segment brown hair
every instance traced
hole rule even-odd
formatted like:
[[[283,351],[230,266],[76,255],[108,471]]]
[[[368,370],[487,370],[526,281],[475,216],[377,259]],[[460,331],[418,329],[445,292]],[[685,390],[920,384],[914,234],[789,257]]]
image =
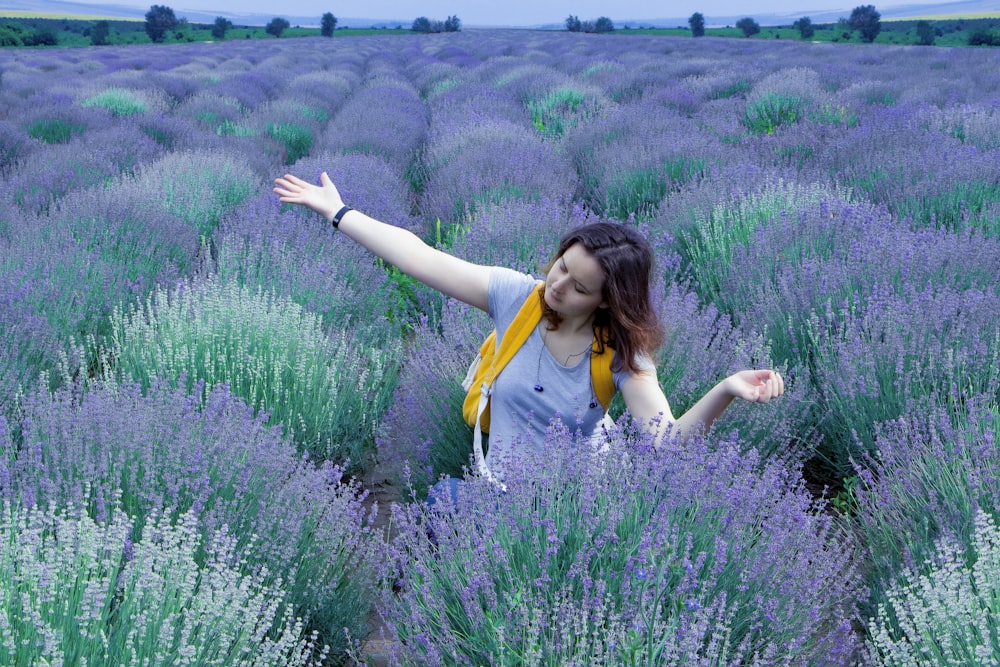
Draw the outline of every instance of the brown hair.
[[[596,259],[605,275],[601,296],[608,306],[596,309],[593,325],[595,336],[602,350],[605,344],[616,351],[613,366],[618,371],[626,369],[637,373],[636,357],[643,354],[652,357],[663,342],[664,336],[663,328],[653,307],[650,294],[650,285],[654,264],[654,254],[648,241],[634,228],[623,224],[600,222],[586,225],[570,230],[560,241],[555,257],[544,269],[546,274],[569,248],[578,243]],[[544,303],[544,285],[541,290],[543,311],[551,329],[557,328],[562,319]]]

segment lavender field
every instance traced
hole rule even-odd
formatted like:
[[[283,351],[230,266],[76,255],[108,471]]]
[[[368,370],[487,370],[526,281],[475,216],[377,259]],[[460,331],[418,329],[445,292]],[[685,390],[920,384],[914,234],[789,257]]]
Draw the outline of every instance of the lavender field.
[[[468,31],[456,34],[318,38],[161,46],[0,50],[0,665],[347,665],[378,661],[394,665],[986,665],[1000,662],[1000,53],[986,50],[506,31]],[[658,358],[661,385],[678,415],[726,374],[747,367],[776,367],[786,378],[786,396],[766,406],[734,405],[705,438],[659,453],[614,405],[621,427],[602,456],[582,455],[567,427],[552,426],[545,460],[527,460],[506,493],[474,480],[452,501],[422,502],[439,475],[461,476],[471,452],[471,431],[461,420],[462,378],[490,324],[484,314],[446,300],[377,261],[311,214],[280,205],[270,186],[284,172],[315,180],[325,169],[350,205],[471,260],[537,273],[563,232],[588,220],[609,219],[640,227],[658,252],[656,303],[669,336]]]

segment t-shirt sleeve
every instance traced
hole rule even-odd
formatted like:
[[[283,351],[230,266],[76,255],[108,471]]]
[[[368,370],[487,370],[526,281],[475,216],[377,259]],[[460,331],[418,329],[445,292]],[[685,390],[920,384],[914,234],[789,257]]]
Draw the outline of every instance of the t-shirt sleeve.
[[[507,329],[527,297],[538,281],[532,276],[510,269],[502,267],[493,267],[490,274],[488,290],[488,302],[489,314],[498,332],[498,339],[502,337],[503,332]]]
[[[656,371],[656,365],[654,361],[649,355],[642,354],[636,357],[636,365],[640,371]],[[620,391],[624,382],[632,376],[634,373],[626,368],[626,370],[613,372],[613,379],[617,389]]]

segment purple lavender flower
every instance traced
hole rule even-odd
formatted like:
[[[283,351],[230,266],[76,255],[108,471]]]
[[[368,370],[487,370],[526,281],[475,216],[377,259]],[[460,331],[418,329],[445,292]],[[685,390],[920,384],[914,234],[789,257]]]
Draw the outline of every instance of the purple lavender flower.
[[[552,428],[544,456],[521,459],[505,493],[486,481],[472,480],[460,488],[457,505],[445,498],[435,505],[396,506],[393,519],[398,531],[387,547],[388,569],[404,573],[395,592],[386,589],[378,608],[400,642],[400,663],[437,665],[501,660],[500,655],[532,653],[540,660],[564,664],[621,662],[629,646],[656,646],[690,665],[711,636],[733,648],[733,661],[759,659],[776,662],[848,664],[857,644],[849,625],[851,600],[860,587],[851,540],[821,511],[783,466],[764,463],[751,454],[741,454],[737,439],[693,443],[671,452],[646,452],[629,437],[615,438],[608,452],[595,454],[563,428]]]

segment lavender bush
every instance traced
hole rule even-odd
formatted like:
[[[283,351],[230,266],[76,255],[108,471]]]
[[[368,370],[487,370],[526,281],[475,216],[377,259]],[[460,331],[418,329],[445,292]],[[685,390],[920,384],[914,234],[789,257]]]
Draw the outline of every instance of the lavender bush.
[[[962,547],[943,539],[933,560],[927,560],[927,574],[905,573],[888,592],[888,602],[879,607],[869,643],[869,658],[873,666],[892,665],[991,664],[1000,659],[1000,630],[995,607],[1000,594],[1000,530],[991,514],[981,510],[975,515],[975,532],[973,536],[974,560],[971,566],[966,565]]]
[[[376,330],[361,323],[347,323],[326,334],[318,317],[284,296],[210,278],[186,281],[171,290],[158,288],[142,307],[117,308],[111,317],[112,337],[103,362],[107,375],[132,378],[148,389],[157,378],[167,378],[191,390],[204,381],[201,400],[214,385],[224,383],[256,409],[266,411],[274,424],[281,424],[303,450],[321,459],[331,459],[364,467],[373,433],[392,392],[394,376],[399,354],[393,341],[372,337]]]
[[[72,506],[65,511],[20,508],[5,501],[0,516],[0,538],[7,547],[0,554],[0,623],[4,628],[0,649],[0,657],[6,665],[63,664],[137,664],[166,665],[188,660],[200,664],[272,666],[320,664],[326,653],[303,631],[301,620],[294,618],[281,589],[264,583],[260,574],[245,571],[233,546],[234,539],[221,530],[208,544],[199,533],[195,514],[188,512],[174,524],[169,517],[153,517],[138,542],[129,540],[130,520],[118,510],[107,524],[99,524]],[[195,558],[203,548],[207,551],[205,563],[199,566]]]
[[[464,468],[469,467],[472,450],[472,431],[462,417],[462,404],[466,393],[461,386],[469,366],[490,329],[488,316],[479,311],[448,300],[442,311],[439,328],[425,320],[413,332],[413,345],[402,366],[397,387],[376,437],[378,455],[377,478],[390,480],[397,488],[403,488],[408,479],[418,498],[424,499],[428,487],[442,475],[462,477]]]
[[[156,284],[172,284],[176,279],[192,270],[200,247],[199,229],[195,224],[170,210],[171,206],[150,206],[148,199],[153,184],[149,178],[120,178],[106,186],[71,192],[51,209],[47,217],[37,224],[62,228],[70,232],[84,251],[92,252],[113,267],[136,295],[147,294]],[[178,168],[180,160],[163,158]],[[171,187],[161,188],[170,192]],[[180,181],[180,173],[174,175]]]
[[[897,295],[877,290],[867,296],[865,305],[815,315],[806,324],[811,338],[817,396],[827,416],[819,425],[831,443],[842,443],[837,464],[844,466],[848,457],[877,450],[873,432],[877,423],[900,417],[909,406],[935,400],[960,405],[978,394],[985,394],[1000,401],[1000,325],[995,318],[1000,309],[1000,296],[973,289],[962,291],[928,288],[917,291],[911,288],[906,294]]]
[[[461,222],[480,207],[518,199],[529,200],[565,197],[572,181],[572,169],[568,160],[557,152],[533,130],[504,121],[486,121],[454,129],[445,136],[441,136],[428,146],[426,161],[428,171],[427,184],[421,200],[421,213],[430,220],[439,219],[446,222]]]
[[[345,627],[354,637],[363,636],[375,586],[372,516],[363,506],[365,493],[332,464],[313,464],[296,452],[291,442],[223,386],[208,391],[204,403],[180,389],[157,382],[144,393],[134,384],[93,386],[86,390],[31,391],[18,402],[19,421],[0,433],[0,498],[30,507],[80,507],[103,526],[114,522],[120,511],[131,517],[122,539],[108,546],[122,545],[131,530],[133,540],[157,524],[159,515],[191,513],[199,518],[197,527],[208,549],[216,532],[225,530],[231,550],[269,586],[285,590],[290,604],[337,654],[346,646]],[[198,564],[205,566],[204,550],[199,548]]]
[[[658,105],[646,103],[620,107],[595,122],[582,125],[567,138],[580,181],[579,197],[598,212],[624,220],[631,215],[642,217],[650,215],[665,197],[687,182],[696,179],[719,152],[718,146],[707,134],[691,132],[685,119]]]
[[[0,257],[0,282],[6,295],[19,305],[25,317],[42,319],[62,346],[71,339],[87,336],[101,336],[107,329],[107,318],[117,303],[134,302],[140,281],[129,281],[124,268],[101,255],[101,249],[95,245],[90,247],[74,238],[72,229],[68,226],[48,225],[47,218],[26,218],[39,223],[38,227],[18,230],[18,238],[9,244],[9,253]]]
[[[35,151],[30,161],[12,173],[2,183],[3,189],[15,204],[26,212],[39,213],[47,211],[51,204],[72,190],[100,184],[121,174],[131,173],[137,166],[160,156],[163,148],[134,125],[124,125],[113,129],[93,130],[66,143],[48,145]]]
[[[326,151],[355,152],[381,156],[404,170],[415,159],[426,137],[428,122],[426,106],[410,82],[395,77],[379,76],[373,78],[349,96],[331,120],[324,133],[317,141],[317,148]]]
[[[135,186],[157,194],[158,205],[164,210],[182,219],[202,236],[210,234],[223,214],[239,204],[261,186],[255,175],[232,158],[203,152],[174,152],[138,170]]]
[[[869,460],[857,460],[858,483],[851,492],[855,522],[868,550],[874,603],[879,603],[900,567],[921,568],[932,556],[939,540],[946,539],[967,551],[972,548],[976,511],[996,513],[1000,496],[1000,452],[997,448],[997,434],[1000,429],[1000,415],[994,398],[980,394],[958,404],[949,396],[932,397],[925,403],[913,405],[903,416],[877,425],[874,436],[878,454]]]
[[[259,196],[244,203],[224,220],[215,236],[213,269],[220,279],[284,295],[321,318],[325,330],[330,331],[356,323],[366,323],[377,331],[376,340],[397,340],[402,326],[388,319],[394,314],[390,306],[396,297],[388,273],[359,245],[336,233],[319,218],[300,215],[294,211],[283,211],[272,196]]]
[[[160,110],[165,104],[154,92],[153,96],[148,92],[111,87],[96,93],[87,95],[80,100],[80,105],[84,107],[96,107],[106,109],[114,116],[130,116],[147,112]]]
[[[444,496],[433,507],[417,504],[393,508],[397,531],[388,553],[401,573],[379,603],[382,615],[400,642],[392,664],[612,664],[847,664],[854,649],[849,606],[858,584],[852,544],[829,517],[818,511],[784,467],[764,464],[739,452],[738,442],[696,443],[675,451],[654,453],[616,439],[608,451],[594,455],[564,430],[553,429],[546,443],[547,455],[521,461],[504,494],[486,481],[471,481],[460,488],[457,505]]]

